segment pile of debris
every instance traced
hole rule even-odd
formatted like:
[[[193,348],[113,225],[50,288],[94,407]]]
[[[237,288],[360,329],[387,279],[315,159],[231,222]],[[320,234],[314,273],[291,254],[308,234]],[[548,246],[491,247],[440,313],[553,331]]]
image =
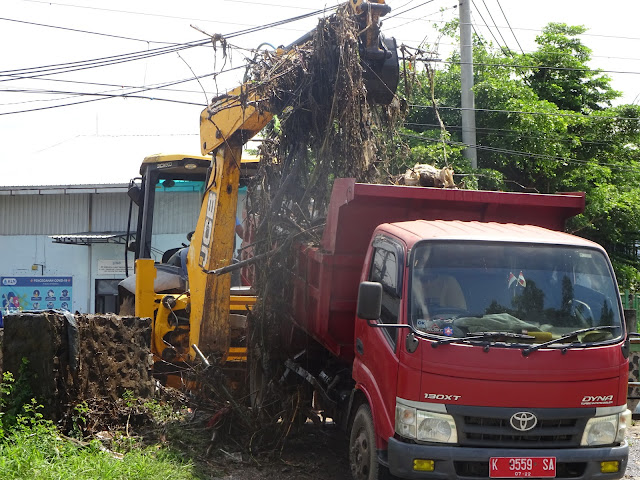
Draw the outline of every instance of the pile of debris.
[[[359,26],[344,5],[334,15],[321,19],[311,39],[286,54],[267,53],[253,66],[250,77],[258,86],[258,97],[268,103],[271,111],[283,112],[269,125],[260,149],[261,164],[256,183],[248,187],[248,220],[253,236],[254,255],[267,254],[261,264],[257,265],[254,285],[261,301],[254,311],[253,321],[261,325],[261,338],[252,338],[254,345],[266,356],[281,350],[277,342],[278,324],[289,308],[291,290],[288,280],[293,259],[289,247],[294,241],[319,244],[334,178],[351,177],[363,182],[386,183],[389,179],[385,142],[391,139],[401,116],[400,102],[396,99],[389,105],[375,105],[368,101],[358,40]]]

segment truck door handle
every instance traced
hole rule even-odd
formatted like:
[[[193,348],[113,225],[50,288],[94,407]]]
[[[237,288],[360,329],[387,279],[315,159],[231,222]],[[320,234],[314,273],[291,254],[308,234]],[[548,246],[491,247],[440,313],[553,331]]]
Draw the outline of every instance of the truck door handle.
[[[357,338],[356,341],[356,351],[361,355],[363,355],[364,351],[364,346],[362,340],[359,338]]]

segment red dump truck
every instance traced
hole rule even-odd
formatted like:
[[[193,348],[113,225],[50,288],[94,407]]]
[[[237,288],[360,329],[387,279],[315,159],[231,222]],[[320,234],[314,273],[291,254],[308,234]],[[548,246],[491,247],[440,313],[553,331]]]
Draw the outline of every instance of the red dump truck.
[[[293,298],[295,325],[306,334],[305,350],[286,365],[313,383],[322,407],[350,429],[350,461],[354,479],[371,480],[390,473],[401,478],[465,479],[480,478],[623,478],[629,452],[624,433],[632,417],[626,406],[629,346],[614,271],[601,246],[563,232],[565,221],[584,209],[584,194],[547,195],[359,184],[347,178],[336,180],[320,247],[298,246]]]

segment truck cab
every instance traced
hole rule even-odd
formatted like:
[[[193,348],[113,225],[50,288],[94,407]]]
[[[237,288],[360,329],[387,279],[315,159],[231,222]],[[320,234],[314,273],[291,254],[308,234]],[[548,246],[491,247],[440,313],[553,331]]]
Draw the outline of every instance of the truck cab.
[[[566,234],[536,226],[472,221],[427,221],[420,220],[381,225],[374,233],[362,280],[382,285],[378,329],[359,318],[355,326],[356,352],[353,377],[372,402],[379,448],[392,472],[404,478],[506,478],[520,476],[567,478],[606,478],[624,471],[627,449],[623,435],[631,416],[626,407],[627,346],[621,306],[611,264],[601,246]],[[383,327],[387,324],[406,325],[410,328]]]

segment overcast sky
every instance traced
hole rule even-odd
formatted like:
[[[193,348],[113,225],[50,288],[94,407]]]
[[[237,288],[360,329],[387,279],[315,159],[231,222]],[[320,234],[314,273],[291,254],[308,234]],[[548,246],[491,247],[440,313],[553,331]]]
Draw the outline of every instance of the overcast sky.
[[[141,159],[156,152],[199,154],[198,113],[212,96],[240,83],[247,56],[262,43],[276,46],[290,43],[315,26],[318,16],[249,33],[243,31],[320,10],[338,2],[316,3],[287,0],[224,0],[165,2],[141,0],[64,0],[53,2],[38,0],[3,0],[0,15],[0,167],[0,186],[93,183],[125,183],[137,174]],[[534,39],[544,25],[552,21],[585,26],[590,30],[581,40],[594,51],[592,66],[610,71],[614,88],[622,91],[624,104],[640,101],[640,35],[637,31],[640,1],[627,0],[605,3],[592,0],[473,0],[472,17],[476,30],[492,41],[494,36],[515,51],[535,49]],[[392,11],[384,23],[383,32],[410,46],[438,40],[432,26],[457,17],[457,0],[389,0]],[[233,48],[230,56],[224,59],[219,45],[216,52],[210,44],[154,56],[149,54],[180,44],[205,41],[209,38],[191,25],[207,33],[226,35]],[[453,46],[441,43],[439,54],[444,59]],[[123,55],[142,58],[119,63]],[[67,64],[64,73],[54,70],[58,64]],[[106,60],[109,65],[87,68]],[[490,24],[492,36],[484,24]]]

